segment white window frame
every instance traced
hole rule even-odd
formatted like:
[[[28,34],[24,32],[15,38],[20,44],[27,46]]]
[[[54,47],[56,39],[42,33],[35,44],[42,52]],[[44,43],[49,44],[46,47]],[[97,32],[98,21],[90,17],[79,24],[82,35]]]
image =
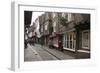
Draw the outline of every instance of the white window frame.
[[[82,32],[82,48],[86,49],[90,49],[90,31],[89,30],[85,30],[83,31]],[[86,47],[83,45],[84,41],[83,37],[84,33],[84,32],[88,32],[89,33],[88,38],[89,38],[88,41],[88,47]]]
[[[64,46],[64,49],[67,49],[67,50],[72,50],[72,51],[75,51],[75,46],[73,47],[73,45],[75,45],[76,44],[76,42],[74,42],[75,40],[74,40],[74,35],[76,34],[74,32],[69,32],[69,33],[67,33],[64,35],[64,42],[63,43],[64,43],[63,47]],[[72,48],[70,48],[70,36],[72,36],[71,41],[72,41]],[[67,47],[65,46],[65,41],[67,46],[67,43],[69,43],[68,45],[69,47]],[[69,37],[68,40],[67,37]],[[73,44],[73,43],[75,43]],[[66,38],[66,39],[65,38]],[[68,42],[67,42],[68,41]]]

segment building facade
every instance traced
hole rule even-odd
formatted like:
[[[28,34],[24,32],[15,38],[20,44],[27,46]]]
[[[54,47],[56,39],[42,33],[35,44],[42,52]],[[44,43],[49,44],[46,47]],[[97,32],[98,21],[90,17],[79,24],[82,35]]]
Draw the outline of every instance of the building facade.
[[[82,57],[85,58],[89,58],[90,56],[90,14],[73,13],[56,12],[45,12],[45,13],[38,17],[39,21],[40,28],[39,29],[39,30],[41,34],[42,35],[40,39],[42,44],[45,44],[43,45],[48,46],[49,42],[50,39],[52,41],[52,45],[53,47],[63,51],[64,50],[66,50],[74,52],[74,53],[78,55],[74,55],[79,58],[81,57],[82,59]]]
[[[68,20],[66,25],[67,25],[65,33],[64,31],[63,44],[63,49],[69,50],[74,52],[77,53],[78,59],[79,57],[83,58],[81,57],[86,58],[86,57],[89,58],[90,56],[90,15],[88,14],[75,14],[71,13],[71,15],[69,12],[68,16]]]

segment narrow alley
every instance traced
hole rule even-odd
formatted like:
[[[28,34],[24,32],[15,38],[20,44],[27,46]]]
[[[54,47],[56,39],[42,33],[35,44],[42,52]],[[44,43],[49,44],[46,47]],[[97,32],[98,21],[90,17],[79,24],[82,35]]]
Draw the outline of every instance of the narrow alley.
[[[74,57],[67,54],[58,50],[53,48],[54,49],[51,49],[45,46],[42,46],[38,44],[32,45],[28,44],[28,45],[27,49],[23,50],[25,51],[24,56],[24,60],[27,61],[40,61],[53,60],[59,60],[70,59],[74,59]]]
[[[90,32],[91,34],[90,25],[90,14],[77,13],[53,12],[42,12],[26,11],[24,12],[25,18],[24,16],[25,21],[24,31],[24,61],[42,61],[55,60],[59,60],[76,59],[89,59],[91,56],[91,50],[90,46],[91,44],[90,36],[91,38]]]

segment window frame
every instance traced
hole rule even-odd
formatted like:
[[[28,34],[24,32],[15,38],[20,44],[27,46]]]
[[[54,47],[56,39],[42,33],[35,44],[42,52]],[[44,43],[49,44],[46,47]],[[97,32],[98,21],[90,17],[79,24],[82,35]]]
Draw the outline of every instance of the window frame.
[[[67,33],[64,35],[64,42],[63,43],[64,43],[63,47],[67,49],[72,49],[72,50],[75,50],[75,46],[73,47],[73,45],[75,45],[76,43],[75,42],[76,40],[74,40],[75,33],[74,32]],[[70,41],[72,41],[72,48],[71,48],[71,46],[70,46]],[[70,36],[72,36],[71,40],[70,40]],[[67,45],[67,43],[68,43],[68,46],[64,46]],[[68,39],[67,37],[69,37]],[[66,38],[66,39],[65,39]],[[68,42],[67,41],[68,41]],[[66,43],[65,43],[66,42]],[[69,46],[69,47],[68,47]]]
[[[82,33],[82,48],[86,49],[90,49],[90,31],[88,30],[83,30]],[[83,39],[84,32],[88,32],[88,39],[89,37],[88,42],[88,47],[84,46],[83,42],[84,44],[84,37]]]

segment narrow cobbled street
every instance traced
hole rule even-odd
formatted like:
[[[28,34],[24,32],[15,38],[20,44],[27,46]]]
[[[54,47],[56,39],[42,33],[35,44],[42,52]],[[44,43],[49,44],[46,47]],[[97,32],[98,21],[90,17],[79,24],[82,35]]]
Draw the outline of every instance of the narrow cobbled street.
[[[25,51],[24,54],[24,61],[41,61],[54,60],[59,60],[70,59],[74,59],[74,57],[67,54],[67,53],[59,51],[59,50],[52,48],[54,49],[51,49],[45,46],[42,46],[38,44],[32,45],[28,44],[28,47],[23,51]]]

